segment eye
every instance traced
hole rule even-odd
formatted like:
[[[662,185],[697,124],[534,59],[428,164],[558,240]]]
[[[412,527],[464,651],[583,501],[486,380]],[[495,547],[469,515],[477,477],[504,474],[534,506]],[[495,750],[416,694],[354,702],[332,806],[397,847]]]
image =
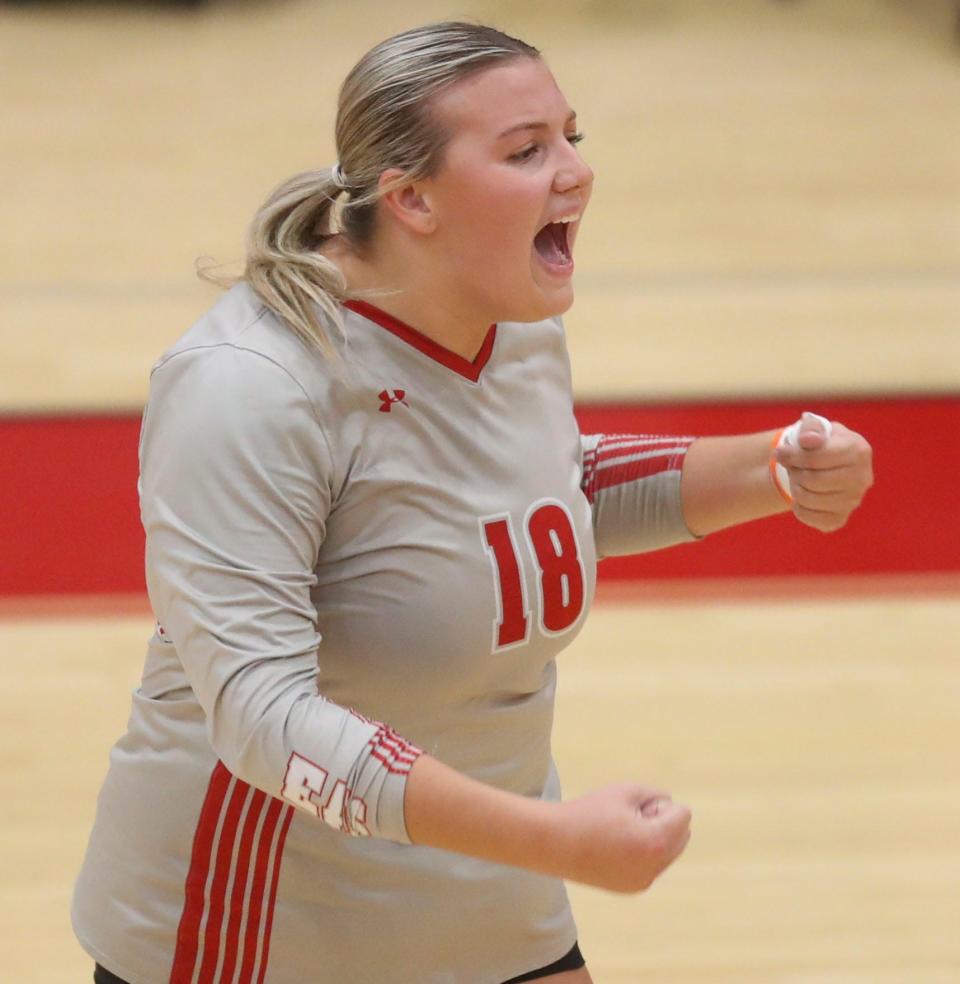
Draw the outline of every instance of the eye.
[[[544,145],[540,143],[534,143],[509,156],[510,161],[522,163],[531,160],[540,152],[544,149]],[[565,139],[573,146],[579,144],[584,138],[584,133],[580,132],[565,135]]]
[[[510,155],[509,160],[521,162],[531,159],[540,149],[542,145],[535,143],[514,154]]]

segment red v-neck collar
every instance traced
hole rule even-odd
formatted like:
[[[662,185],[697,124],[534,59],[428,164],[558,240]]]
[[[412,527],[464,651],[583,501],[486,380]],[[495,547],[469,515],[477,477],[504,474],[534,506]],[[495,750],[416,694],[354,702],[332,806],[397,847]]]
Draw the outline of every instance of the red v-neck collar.
[[[419,331],[373,305],[361,300],[349,300],[344,302],[344,306],[365,318],[379,325],[403,341],[435,361],[473,382],[477,382],[483,369],[489,360],[494,346],[497,328],[495,324],[491,325],[480,349],[472,362],[446,348]]]

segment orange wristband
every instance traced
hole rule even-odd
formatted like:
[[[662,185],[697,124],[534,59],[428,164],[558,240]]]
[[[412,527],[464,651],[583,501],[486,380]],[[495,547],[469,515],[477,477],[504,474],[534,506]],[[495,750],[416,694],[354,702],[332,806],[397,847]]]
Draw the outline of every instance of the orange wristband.
[[[775,433],[771,441],[768,467],[772,483],[782,497],[788,504],[792,504],[794,500],[789,488],[789,484],[785,487],[778,472],[783,468],[778,464],[775,453],[778,446],[780,446],[787,428],[782,428]]]

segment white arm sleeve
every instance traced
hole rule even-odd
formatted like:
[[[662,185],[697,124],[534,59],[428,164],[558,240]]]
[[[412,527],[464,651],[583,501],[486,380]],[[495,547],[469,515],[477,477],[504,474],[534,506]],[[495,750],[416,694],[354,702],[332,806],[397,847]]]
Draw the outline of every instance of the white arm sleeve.
[[[687,528],[682,515],[680,488],[681,471],[686,451],[696,438],[646,435],[594,435],[581,435],[583,462],[581,486],[592,508],[594,532],[598,557],[646,552],[697,539]]]
[[[331,452],[310,398],[285,368],[256,352],[224,344],[182,351],[155,368],[141,436],[141,512],[147,538],[147,581],[154,612],[175,646],[185,674],[206,716],[210,744],[230,772],[273,796],[282,796],[341,831],[409,842],[403,818],[403,795],[407,772],[420,751],[384,726],[325,700],[317,691],[319,633],[309,592],[336,484]]]

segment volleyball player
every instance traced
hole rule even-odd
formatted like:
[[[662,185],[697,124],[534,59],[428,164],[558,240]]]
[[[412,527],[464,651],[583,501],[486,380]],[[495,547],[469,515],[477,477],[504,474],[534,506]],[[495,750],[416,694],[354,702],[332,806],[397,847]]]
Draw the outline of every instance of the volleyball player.
[[[870,447],[841,425],[806,417],[771,460],[775,432],[720,439],[578,434],[560,316],[572,303],[573,250],[594,177],[577,152],[577,120],[535,48],[488,28],[447,22],[392,37],[364,56],[345,81],[339,103],[336,167],[297,176],[279,187],[253,221],[245,276],[165,354],[153,370],[141,441],[141,496],[150,598],[158,620],[126,734],[114,747],[74,904],[74,925],[101,982],[497,984],[507,981],[589,982],[562,879],[628,892],[645,890],[686,847],[691,813],[662,790],[627,781],[563,803],[549,748],[557,654],[580,629],[594,593],[596,557],[659,548],[790,508],[801,521],[825,530],[841,526],[870,483]],[[788,467],[778,485],[770,464]]]

